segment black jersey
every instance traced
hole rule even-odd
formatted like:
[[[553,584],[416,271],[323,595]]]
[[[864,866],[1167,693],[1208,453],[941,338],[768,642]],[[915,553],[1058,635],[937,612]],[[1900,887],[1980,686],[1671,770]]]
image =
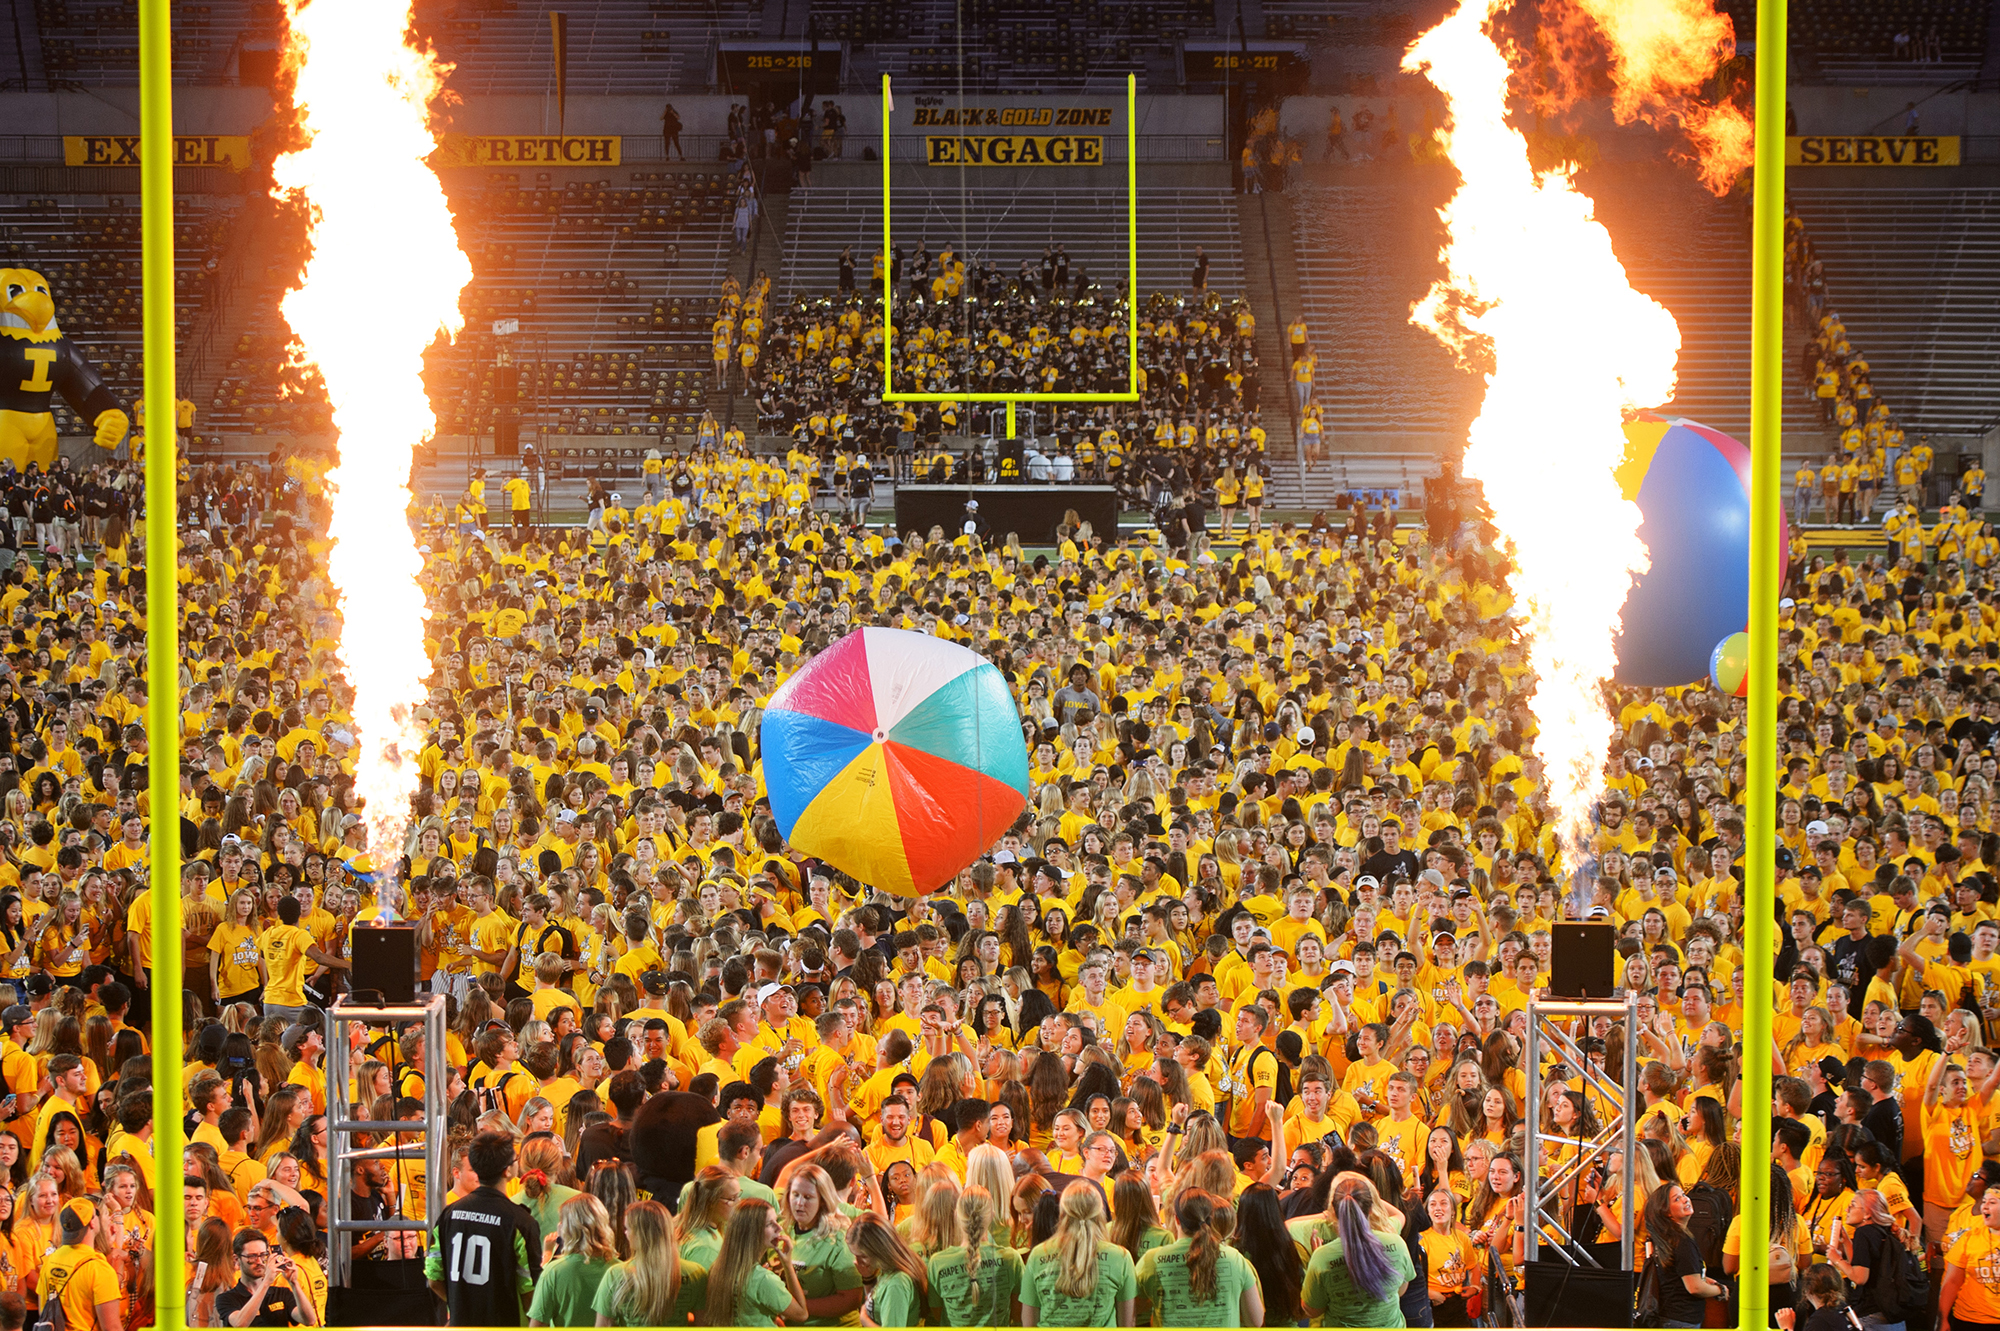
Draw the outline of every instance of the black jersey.
[[[533,1283],[540,1273],[541,1239],[538,1224],[531,1213],[494,1188],[483,1185],[445,1208],[438,1221],[425,1265],[426,1278],[444,1282],[451,1325],[458,1326],[522,1326]]]

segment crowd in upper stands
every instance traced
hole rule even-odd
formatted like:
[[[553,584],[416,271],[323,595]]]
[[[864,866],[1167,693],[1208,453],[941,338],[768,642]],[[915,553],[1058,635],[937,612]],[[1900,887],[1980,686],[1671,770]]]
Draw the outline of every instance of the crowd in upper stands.
[[[934,256],[923,241],[912,252],[873,256],[869,290],[859,290],[852,248],[840,257],[837,292],[774,308],[770,277],[760,271],[746,294],[732,276],[724,282],[711,336],[715,368],[758,396],[759,432],[790,435],[797,450],[837,461],[842,476],[852,455],[868,455],[903,479],[1113,482],[1135,502],[1154,508],[1177,495],[1206,494],[1227,511],[1260,499],[1267,471],[1254,317],[1245,302],[1207,290],[1208,260],[1197,252],[1188,296],[1152,294],[1141,309],[1136,377],[1123,286],[1107,291],[1057,244],[1010,276],[991,260],[971,263],[948,246]],[[1004,439],[1004,409],[990,403],[883,400],[883,290],[891,293],[896,343],[892,356],[895,389],[923,393],[1121,393],[1138,386],[1137,403],[1019,403],[1023,438]],[[696,447],[712,447],[720,431],[704,422]],[[1314,407],[1309,435],[1317,454],[1318,420]]]
[[[1985,473],[1977,461],[1953,480],[1934,475],[1936,452],[1925,435],[1910,445],[1888,402],[1876,391],[1868,358],[1849,338],[1847,327],[1829,301],[1824,268],[1802,218],[1789,208],[1785,219],[1787,320],[1805,333],[1800,366],[1805,387],[1819,407],[1825,424],[1838,434],[1838,446],[1819,467],[1801,466],[1794,476],[1792,520],[1801,525],[1816,506],[1821,522],[1849,526],[1871,523],[1879,500],[1888,501],[1882,527],[1892,546],[1922,561],[1927,547],[1943,541],[1953,553],[1987,539],[1982,511]],[[1921,510],[1936,506],[1942,514],[1935,530],[1925,529]]]

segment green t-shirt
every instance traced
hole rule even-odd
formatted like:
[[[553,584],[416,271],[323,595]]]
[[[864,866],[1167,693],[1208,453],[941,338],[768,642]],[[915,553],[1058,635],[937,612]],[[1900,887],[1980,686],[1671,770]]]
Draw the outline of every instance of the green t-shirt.
[[[628,1327],[650,1326],[634,1303],[626,1295],[626,1277],[633,1264],[626,1262],[613,1266],[599,1284],[591,1308],[594,1314],[610,1317],[613,1325]],[[689,1315],[705,1309],[707,1298],[707,1269],[684,1259],[680,1263],[680,1282],[667,1321],[677,1325],[686,1325]]]
[[[1192,1289],[1187,1261],[1191,1241],[1183,1237],[1146,1252],[1137,1263],[1135,1277],[1140,1298],[1148,1302],[1162,1327],[1240,1327],[1241,1299],[1244,1291],[1257,1288],[1258,1279],[1253,1266],[1234,1248],[1223,1244],[1218,1254],[1213,1295],[1199,1302]]]
[[[843,1232],[830,1223],[824,1223],[806,1234],[794,1236],[791,1260],[797,1272],[802,1294],[809,1300],[862,1288],[862,1282]],[[836,1314],[829,1317],[810,1319],[804,1325],[838,1326],[843,1324],[843,1316]]]
[[[737,1299],[733,1324],[739,1326],[774,1326],[776,1316],[792,1305],[792,1295],[785,1281],[762,1265],[752,1269]]]
[[[774,1191],[754,1178],[744,1177],[738,1180],[739,1200],[761,1200],[771,1205],[774,1210],[781,1210],[777,1197]],[[685,1208],[690,1198],[693,1184],[690,1180],[679,1195],[679,1208]]]
[[[540,1198],[531,1200],[524,1192],[515,1199],[534,1216],[541,1234],[545,1236],[560,1231],[560,1209],[565,1202],[581,1194],[579,1190],[562,1185],[552,1183],[545,1190]]]
[[[1135,1263],[1154,1250],[1172,1242],[1173,1235],[1163,1227],[1156,1225],[1145,1230],[1137,1239]]]
[[[1371,1300],[1354,1285],[1346,1264],[1343,1241],[1335,1237],[1314,1251],[1303,1276],[1302,1304],[1313,1315],[1314,1325],[1349,1328],[1390,1328],[1406,1326],[1400,1305],[1398,1289],[1391,1287],[1383,1299]],[[1401,1236],[1377,1234],[1376,1239],[1381,1243],[1397,1273],[1399,1283],[1415,1279],[1415,1268]]]
[[[864,1303],[864,1308],[872,1324],[879,1327],[894,1328],[920,1326],[923,1321],[923,1301],[914,1280],[902,1271],[889,1271],[879,1277]]]
[[[595,1325],[594,1301],[602,1281],[617,1263],[573,1255],[561,1256],[544,1268],[536,1284],[528,1317],[551,1327],[577,1327]]]
[[[680,1244],[679,1255],[683,1264],[692,1263],[706,1269],[713,1266],[720,1249],[721,1235],[716,1229],[700,1228],[691,1232]]]
[[[1061,1261],[1055,1238],[1033,1248],[1024,1267],[1020,1297],[1023,1306],[1038,1309],[1037,1322],[1044,1325],[1069,1328],[1116,1327],[1119,1302],[1136,1298],[1135,1264],[1123,1248],[1101,1241],[1098,1248],[1098,1278],[1091,1292],[1079,1299],[1060,1292],[1056,1285],[1061,1276]]]
[[[927,1269],[933,1308],[942,1310],[942,1316],[932,1319],[942,1325],[955,1327],[1012,1325],[1012,1303],[1020,1294],[1023,1269],[1022,1256],[1011,1248],[989,1244],[981,1246],[977,1299],[972,1297],[973,1278],[967,1271],[969,1251],[965,1246],[946,1249],[928,1258]]]

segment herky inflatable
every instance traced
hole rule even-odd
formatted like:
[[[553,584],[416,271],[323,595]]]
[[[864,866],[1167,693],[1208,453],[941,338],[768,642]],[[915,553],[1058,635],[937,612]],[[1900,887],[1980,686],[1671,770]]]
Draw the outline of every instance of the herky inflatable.
[[[81,350],[64,336],[54,317],[54,307],[47,279],[32,269],[0,268],[0,289],[4,289],[4,302],[0,304],[0,458],[22,471],[31,461],[47,471],[56,461],[58,440],[50,396],[56,391],[81,418],[93,423],[97,445],[114,450],[128,432],[129,420]]]

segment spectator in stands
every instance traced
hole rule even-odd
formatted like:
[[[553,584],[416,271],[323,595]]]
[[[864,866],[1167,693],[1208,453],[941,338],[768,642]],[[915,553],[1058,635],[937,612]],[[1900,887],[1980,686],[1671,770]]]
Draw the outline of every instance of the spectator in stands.
[[[680,160],[685,161],[685,152],[680,142],[683,125],[680,115],[672,103],[668,102],[664,106],[662,114],[662,131],[665,155],[671,158],[675,153],[679,154]]]
[[[1326,134],[1327,148],[1325,161],[1331,162],[1337,152],[1343,161],[1352,161],[1351,155],[1346,144],[1346,129],[1338,105],[1331,108]]]
[[[843,109],[831,98],[824,101],[821,117],[821,135],[826,157],[837,159],[843,156],[845,131],[847,120]]]

